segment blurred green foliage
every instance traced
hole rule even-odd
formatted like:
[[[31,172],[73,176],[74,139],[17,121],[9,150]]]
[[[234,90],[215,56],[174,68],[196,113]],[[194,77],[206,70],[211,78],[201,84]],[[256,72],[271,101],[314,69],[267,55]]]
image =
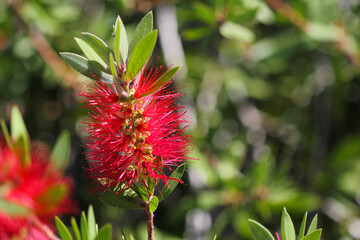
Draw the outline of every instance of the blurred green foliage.
[[[160,205],[155,218],[157,239],[210,239],[217,233],[217,239],[250,239],[251,235],[247,220],[251,218],[263,223],[267,228],[277,230],[283,206],[291,213],[295,225],[299,226],[304,212],[318,213],[324,239],[360,239],[360,130],[360,81],[359,26],[360,2],[345,0],[296,0],[285,2],[278,0],[178,0],[174,1],[124,0],[26,0],[6,0],[0,3],[0,118],[6,117],[12,104],[16,103],[21,106],[31,136],[52,145],[61,131],[67,129],[72,132],[71,161],[66,171],[77,180],[77,196],[83,208],[92,203],[101,221],[113,222],[114,233],[120,235],[119,226],[138,239],[145,239],[145,222],[141,212],[125,212],[102,205],[87,190],[82,173],[81,120],[85,115],[78,103],[77,91],[86,85],[86,80],[65,66],[58,56],[59,51],[80,52],[73,37],[80,37],[81,31],[94,33],[109,44],[113,42],[112,25],[119,14],[131,35],[136,25],[148,10],[153,10],[160,37],[153,56],[162,56],[157,63],[182,64],[176,80],[186,94],[182,100],[193,123],[190,130],[196,141],[194,157],[200,159],[189,164],[185,179],[186,185],[181,186]]]

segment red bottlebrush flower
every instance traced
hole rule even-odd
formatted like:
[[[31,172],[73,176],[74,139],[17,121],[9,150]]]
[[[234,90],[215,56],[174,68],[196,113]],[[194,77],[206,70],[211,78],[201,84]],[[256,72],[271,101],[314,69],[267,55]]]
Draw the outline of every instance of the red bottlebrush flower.
[[[41,143],[33,144],[31,151],[31,163],[27,165],[22,164],[17,154],[8,148],[4,143],[0,143],[0,200],[16,205],[22,208],[27,209],[26,213],[19,215],[13,215],[0,209],[0,239],[11,239],[15,237],[17,239],[49,239],[49,233],[53,227],[52,223],[55,215],[62,214],[73,213],[77,210],[75,204],[70,200],[69,195],[72,183],[69,178],[65,178],[61,174],[49,161],[50,157],[49,152]]]
[[[116,86],[97,81],[91,85],[92,92],[82,92],[81,94],[84,98],[85,105],[90,111],[90,119],[85,121],[86,130],[89,134],[87,146],[89,150],[87,158],[89,162],[88,177],[101,183],[98,189],[108,190],[121,185],[123,190],[130,188],[135,181],[148,187],[149,181],[157,183],[161,179],[166,185],[169,177],[164,174],[163,169],[175,167],[187,159],[188,147],[192,144],[190,136],[183,134],[189,122],[185,118],[183,108],[176,103],[181,96],[179,92],[169,87],[170,83],[158,83],[157,81],[161,75],[167,72],[169,68],[163,67],[159,68],[153,68],[149,71],[142,70],[137,79],[129,83],[129,90],[119,94]]]

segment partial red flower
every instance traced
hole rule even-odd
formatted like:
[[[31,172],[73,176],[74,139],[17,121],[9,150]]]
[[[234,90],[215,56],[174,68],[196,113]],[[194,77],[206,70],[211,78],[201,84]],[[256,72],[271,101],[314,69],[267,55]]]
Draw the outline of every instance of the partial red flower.
[[[85,121],[88,138],[87,146],[89,150],[87,158],[89,162],[88,175],[91,179],[101,182],[99,188],[105,190],[111,189],[120,185],[125,189],[131,187],[134,182],[147,185],[149,181],[156,182],[160,180],[167,184],[169,177],[162,171],[167,168],[173,169],[185,160],[191,144],[191,137],[183,134],[188,124],[183,107],[177,103],[182,94],[170,87],[170,82],[161,84],[157,82],[160,76],[170,69],[162,66],[161,68],[153,68],[148,71],[142,70],[137,79],[129,83],[129,90],[119,93],[115,85],[106,84],[98,80],[90,86],[92,92],[81,92],[86,106],[90,110],[89,119]]]
[[[76,211],[76,206],[70,199],[69,195],[71,191],[72,182],[69,178],[63,177],[61,173],[49,161],[50,158],[48,149],[41,144],[33,144],[31,152],[31,163],[27,165],[22,164],[20,159],[16,153],[9,149],[7,145],[2,142],[0,142],[0,200],[13,204],[22,208],[27,209],[26,214],[17,215],[13,215],[5,211],[0,208],[0,239],[11,239],[14,237],[18,239],[49,239],[48,233],[44,233],[44,229],[52,229],[55,215],[73,213]]]

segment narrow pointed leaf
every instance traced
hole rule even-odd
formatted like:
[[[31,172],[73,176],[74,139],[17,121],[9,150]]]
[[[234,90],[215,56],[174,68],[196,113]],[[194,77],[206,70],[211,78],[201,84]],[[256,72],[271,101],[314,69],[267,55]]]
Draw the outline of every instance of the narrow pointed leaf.
[[[254,239],[255,240],[275,240],[273,236],[271,234],[264,226],[257,222],[253,220],[249,219],[248,221],[251,233]]]
[[[121,58],[123,63],[126,63],[128,52],[129,46],[126,31],[124,25],[120,17],[121,16],[118,16],[115,26],[115,45],[114,47],[116,60],[120,66],[120,56]]]
[[[109,62],[111,71],[113,78],[113,80],[114,82],[118,81],[117,76],[117,71],[116,69],[114,60],[113,55],[111,52],[109,55]]]
[[[26,216],[31,213],[29,209],[25,207],[12,202],[10,202],[0,197],[0,211],[6,214],[6,215],[15,216]]]
[[[11,135],[14,141],[14,142],[17,147],[20,154],[21,161],[23,165],[29,165],[31,160],[30,157],[30,138],[26,127],[22,116],[18,107],[14,106],[12,109],[11,116]]]
[[[62,240],[71,240],[73,239],[69,231],[63,222],[56,216],[55,215],[55,220],[56,226],[60,235]]]
[[[71,223],[74,234],[75,234],[76,240],[81,240],[81,237],[79,228],[74,217],[71,218]]]
[[[58,169],[63,170],[64,170],[67,164],[70,154],[70,132],[68,131],[63,131],[57,139],[52,151],[51,156],[51,161]]]
[[[93,240],[95,238],[96,234],[96,224],[94,212],[92,205],[90,205],[88,209],[88,213],[87,216],[88,220],[89,240]]]
[[[98,79],[104,82],[104,83],[108,83],[112,84],[114,83],[112,75],[111,75],[100,70],[95,67],[90,63],[88,59],[79,55],[72,53],[64,52],[60,53],[60,54],[64,61],[74,69],[83,75],[92,79],[98,80]]]
[[[149,206],[149,212],[153,212],[157,209],[159,201],[159,199],[155,196],[154,195],[151,199]]]
[[[141,39],[153,30],[153,14],[151,10],[150,12],[146,14],[137,26],[134,33],[132,40],[130,44],[130,51],[131,53],[133,49]]]
[[[107,69],[109,69],[107,65],[102,59],[96,52],[88,43],[81,39],[75,37],[75,40],[87,58],[96,68],[98,68],[103,71],[107,71]]]
[[[295,240],[295,231],[293,223],[289,214],[287,212],[285,207],[282,214],[281,225],[282,239],[285,240]]]
[[[144,185],[140,185],[139,187],[138,185],[137,192],[140,195],[144,202],[147,202],[149,198],[149,194],[146,187]]]
[[[105,225],[100,229],[98,234],[95,239],[96,240],[111,240],[112,234],[112,228],[111,224],[107,224]]]
[[[312,220],[308,230],[307,234],[309,234],[316,230],[317,226],[317,224],[318,218],[317,213]]]
[[[105,63],[108,63],[109,61],[109,54],[111,51],[111,50],[104,41],[95,35],[91,33],[85,32],[83,32],[82,35],[83,38],[86,42],[101,58]]]
[[[317,229],[319,230],[316,230],[304,237],[302,240],[320,240],[321,236],[322,229]]]
[[[175,188],[179,182],[175,180],[169,180],[168,183],[169,187],[165,185],[161,191],[159,198],[160,201],[164,200]],[[175,170],[170,176],[170,178],[177,179],[181,179],[184,173],[186,165],[185,162],[175,169]]]
[[[108,191],[103,194],[103,195],[99,197],[99,200],[106,204],[110,205],[111,206],[129,210],[132,209],[139,209],[140,207],[136,202],[134,198],[126,197],[119,195],[112,191]]]
[[[140,97],[144,97],[150,95],[160,89],[175,75],[179,68],[180,67],[174,67],[166,72],[161,76],[160,76],[158,80],[156,80],[152,86],[151,85],[150,89],[140,96]]]
[[[81,217],[80,226],[81,230],[81,234],[82,240],[89,240],[89,235],[87,221],[86,216],[84,212],[82,212]]]
[[[308,212],[306,212],[303,218],[299,232],[298,240],[300,240],[304,237],[306,225],[307,213]]]
[[[129,58],[127,67],[126,76],[127,81],[129,81],[138,74],[138,73],[148,60],[155,46],[155,45],[157,38],[157,30],[154,30],[145,36],[134,48]]]
[[[5,140],[7,144],[10,149],[13,149],[13,144],[10,136],[9,131],[6,125],[6,123],[4,119],[1,119],[1,127]]]
[[[37,201],[42,207],[44,211],[50,211],[55,207],[61,202],[64,200],[67,195],[69,190],[66,184],[64,183],[59,183],[59,184],[49,187],[41,196],[37,197]]]

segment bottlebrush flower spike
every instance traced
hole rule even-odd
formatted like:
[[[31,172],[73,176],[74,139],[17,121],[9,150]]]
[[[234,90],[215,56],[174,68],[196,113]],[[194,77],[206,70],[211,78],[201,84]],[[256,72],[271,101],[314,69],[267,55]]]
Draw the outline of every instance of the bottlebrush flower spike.
[[[0,140],[0,224],[0,239],[51,239],[54,235],[52,231],[54,226],[53,222],[55,215],[62,214],[74,213],[77,209],[74,203],[69,197],[72,187],[71,178],[63,177],[61,171],[56,168],[50,161],[50,153],[48,149],[44,144],[39,142],[33,143],[28,142],[31,146],[26,147],[29,151],[28,162],[23,161],[23,156],[25,147],[23,143],[17,143],[14,136],[19,135],[27,135],[26,129],[23,125],[23,121],[17,108],[13,108],[12,123],[18,126],[12,126],[12,134],[11,138],[4,122],[1,123],[6,141],[2,138]]]
[[[188,124],[181,106],[176,103],[181,96],[179,92],[169,88],[170,81],[165,82],[163,86],[154,91],[153,84],[170,70],[164,66],[159,68],[153,68],[149,71],[142,70],[137,80],[129,91],[135,94],[128,96],[119,94],[114,85],[108,85],[100,81],[91,84],[92,92],[84,92],[80,95],[84,96],[85,106],[90,109],[90,119],[85,122],[89,134],[87,146],[89,148],[88,159],[90,163],[88,170],[88,176],[96,181],[102,179],[100,187],[107,190],[123,184],[123,189],[130,188],[134,182],[148,186],[150,181],[157,183],[160,179],[167,184],[168,178],[162,169],[175,167],[186,159],[191,140],[190,136],[183,135]],[[119,100],[127,97],[131,100],[122,102]]]
[[[125,29],[120,18],[117,18],[114,28],[115,33],[114,53],[103,41],[92,34],[83,32],[84,40],[76,40],[86,56],[91,56],[91,60],[72,53],[60,53],[65,61],[77,71],[96,80],[89,85],[90,91],[80,93],[84,98],[85,107],[89,109],[89,119],[84,121],[85,125],[83,131],[87,133],[87,159],[89,163],[87,170],[88,177],[98,184],[94,189],[101,189],[105,192],[115,190],[118,194],[132,188],[135,182],[137,187],[146,186],[148,196],[153,194],[152,186],[162,181],[168,186],[169,179],[181,182],[180,178],[175,180],[164,173],[172,171],[188,158],[189,147],[192,143],[191,137],[184,134],[186,128],[189,124],[182,107],[177,102],[182,94],[171,85],[172,79],[180,67],[164,66],[157,67],[149,65],[151,53],[156,43],[157,31],[152,29],[152,12],[145,16],[136,29],[133,39],[129,48]],[[95,67],[101,63],[103,65],[102,69]],[[91,55],[86,51],[92,46]],[[91,64],[98,59],[99,63]],[[108,68],[108,73],[102,70]],[[100,44],[95,46],[94,42]]]
[[[82,131],[86,132],[88,153],[87,152],[88,167],[86,167],[87,175],[96,185],[95,189],[103,191],[100,200],[110,205],[127,209],[144,208],[148,224],[148,239],[153,240],[153,213],[156,209],[160,201],[170,194],[182,177],[185,167],[184,161],[188,159],[187,154],[192,144],[191,136],[184,134],[189,123],[181,106],[177,102],[182,94],[171,85],[173,77],[179,68],[170,66],[150,67],[149,61],[157,39],[157,30],[153,30],[153,17],[151,11],[141,21],[135,30],[133,38],[129,45],[125,28],[119,15],[114,26],[114,52],[101,39],[92,34],[83,33],[83,41],[77,38],[77,42],[87,58],[71,53],[60,53],[63,58],[69,65],[82,74],[95,80],[89,86],[90,91],[81,91],[85,107],[89,109],[89,118],[84,121],[84,127]],[[165,183],[165,187],[161,190],[159,198],[155,194],[156,185],[161,181]]]

